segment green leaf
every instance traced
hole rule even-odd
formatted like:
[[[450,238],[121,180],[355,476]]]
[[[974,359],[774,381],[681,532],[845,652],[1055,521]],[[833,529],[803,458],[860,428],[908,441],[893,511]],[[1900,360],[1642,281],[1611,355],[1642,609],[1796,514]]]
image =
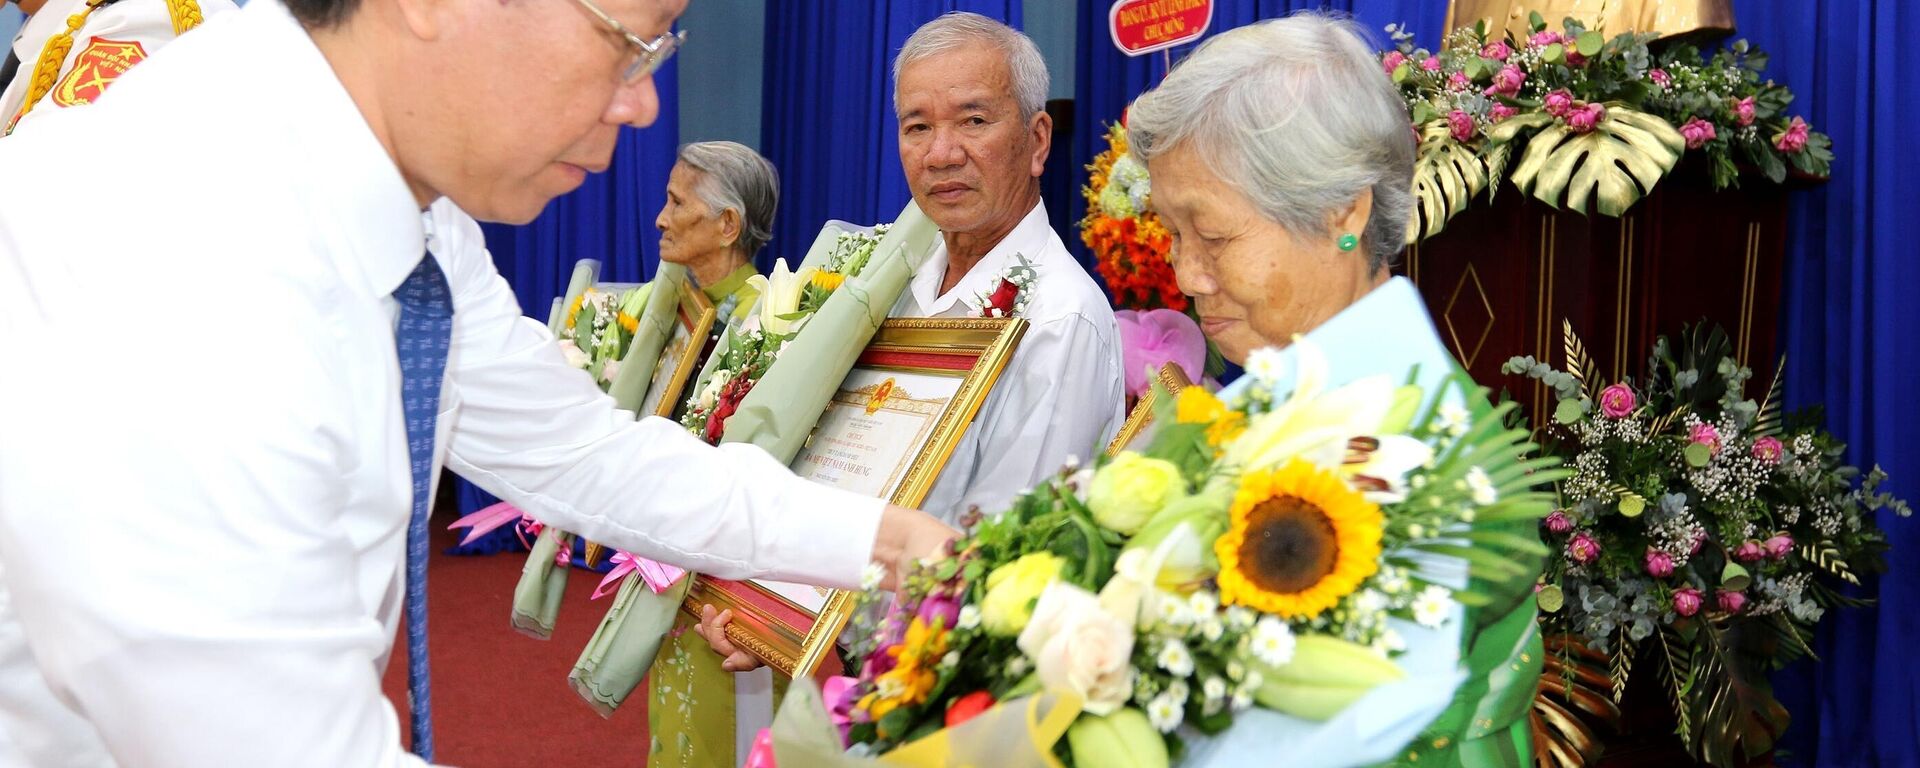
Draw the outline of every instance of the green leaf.
[[[1682,452],[1688,465],[1697,468],[1701,468],[1707,466],[1711,459],[1711,450],[1707,445],[1699,443],[1689,443]]]
[[[1598,31],[1588,31],[1580,34],[1576,41],[1576,48],[1581,55],[1590,57],[1598,54],[1606,42],[1603,36]]]
[[[1559,612],[1564,606],[1565,600],[1562,588],[1553,584],[1545,584],[1535,595],[1539,609],[1548,613]]]
[[[1529,27],[1532,32],[1537,33],[1545,29],[1546,23],[1543,16],[1537,11],[1531,11],[1529,14]]]
[[[1487,187],[1488,177],[1485,164],[1469,147],[1453,139],[1445,120],[1433,119],[1423,124],[1422,141],[1414,169],[1413,188],[1416,203],[1410,211],[1406,239],[1411,244],[1441,232],[1451,218],[1466,210],[1473,198]]]
[[[1595,130],[1581,135],[1563,123],[1555,122],[1533,135],[1521,160],[1510,176],[1515,185],[1542,202],[1560,208],[1564,192],[1564,208],[1587,214],[1590,206],[1605,216],[1619,217],[1678,163],[1685,146],[1684,138],[1665,120],[1617,103],[1606,104],[1607,114]]]
[[[1399,84],[1404,82],[1411,73],[1411,65],[1403,61],[1391,74],[1391,78],[1394,83]]]
[[[1637,517],[1643,513],[1646,505],[1645,499],[1637,495],[1623,495],[1618,502],[1618,509],[1623,516],[1631,518]]]
[[[1541,60],[1554,64],[1563,64],[1565,61],[1565,50],[1563,45],[1559,43],[1555,43],[1548,46],[1541,51]]]
[[[1564,425],[1576,424],[1586,413],[1579,400],[1569,398],[1560,400],[1556,408],[1554,417],[1557,422]]]

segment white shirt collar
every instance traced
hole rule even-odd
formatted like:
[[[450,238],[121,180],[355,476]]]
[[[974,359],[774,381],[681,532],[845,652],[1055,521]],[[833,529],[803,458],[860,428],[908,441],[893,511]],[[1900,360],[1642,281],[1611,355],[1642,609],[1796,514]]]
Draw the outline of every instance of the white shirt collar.
[[[1033,260],[1047,246],[1052,234],[1046,209],[1043,202],[1036,201],[1034,206],[1013,229],[970,269],[966,275],[946,294],[938,293],[948,265],[948,254],[944,237],[937,240],[933,250],[914,277],[908,289],[926,316],[940,316],[980,293],[989,292],[996,287],[1004,271],[1015,262],[1016,254]]]

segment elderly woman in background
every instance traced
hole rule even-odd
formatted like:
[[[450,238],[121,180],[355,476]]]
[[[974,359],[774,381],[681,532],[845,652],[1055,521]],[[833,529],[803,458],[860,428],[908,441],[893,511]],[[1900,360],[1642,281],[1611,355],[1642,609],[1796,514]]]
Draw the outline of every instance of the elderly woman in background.
[[[1412,284],[1388,273],[1409,222],[1414,151],[1406,107],[1354,23],[1323,15],[1303,14],[1228,31],[1203,45],[1130,108],[1132,149],[1150,168],[1153,207],[1173,235],[1172,259],[1181,289],[1195,299],[1203,329],[1228,359],[1244,364],[1255,349],[1287,346],[1300,334],[1326,352],[1333,385],[1368,375],[1416,376],[1428,392],[1457,371]],[[1495,598],[1485,607],[1451,606],[1453,620],[1433,630],[1404,622],[1397,628],[1410,646],[1397,660],[1409,677],[1375,689],[1329,721],[1315,724],[1256,708],[1250,721],[1198,747],[1194,756],[1201,764],[1284,750],[1315,765],[1347,765],[1389,761],[1427,765],[1518,766],[1530,758],[1526,718],[1543,661],[1530,575],[1505,583],[1472,585]],[[1464,587],[1466,569],[1458,562],[1430,562],[1431,572]],[[1287,379],[1292,356],[1284,349],[1274,361]],[[1524,522],[1516,532],[1537,535]]]
[[[778,175],[772,163],[747,146],[729,141],[689,143],[681,147],[667,186],[667,200],[654,222],[661,233],[659,244],[662,261],[684,265],[717,308],[714,334],[718,335],[727,325],[747,315],[759,293],[748,280],[755,274],[753,258],[769,240],[778,202]]]

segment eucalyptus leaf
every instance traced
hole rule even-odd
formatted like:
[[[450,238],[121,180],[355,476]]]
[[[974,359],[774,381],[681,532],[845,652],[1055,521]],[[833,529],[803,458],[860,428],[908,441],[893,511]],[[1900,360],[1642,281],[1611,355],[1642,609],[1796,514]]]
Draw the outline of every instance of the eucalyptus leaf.
[[[1699,443],[1690,443],[1683,450],[1684,457],[1688,465],[1697,468],[1701,468],[1707,466],[1711,459],[1711,452],[1709,446]]]
[[[1581,55],[1590,57],[1598,54],[1606,42],[1604,36],[1596,31],[1587,31],[1580,34],[1576,41],[1576,48]]]
[[[1586,414],[1579,400],[1569,398],[1560,400],[1556,408],[1554,417],[1557,422],[1564,425],[1570,425],[1576,423]]]

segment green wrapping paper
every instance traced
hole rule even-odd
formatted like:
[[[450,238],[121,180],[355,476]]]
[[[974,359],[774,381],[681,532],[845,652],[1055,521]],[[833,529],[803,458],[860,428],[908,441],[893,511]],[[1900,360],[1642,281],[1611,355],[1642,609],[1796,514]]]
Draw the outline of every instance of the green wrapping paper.
[[[678,298],[689,282],[685,266],[663,262],[653,281],[648,284],[649,293],[634,336],[608,391],[620,409],[636,412],[645,399],[658,359],[672,335],[677,318]]]
[[[783,463],[790,462],[799,451],[836,390],[885,319],[910,280],[931,250],[940,230],[910,201],[880,242],[864,271],[849,279],[815,312],[726,421],[722,442],[755,444]],[[818,240],[808,262],[822,250]]]
[[[584,259],[577,262],[569,280],[567,292],[556,304],[550,314],[549,323],[549,330],[557,338],[564,327],[566,311],[596,280],[601,266],[599,261],[591,259]]]
[[[664,592],[656,594],[635,571],[625,577],[607,613],[569,674],[569,685],[603,717],[610,717],[645,677],[661,647],[692,580],[685,576]]]
[[[524,634],[540,639],[546,639],[551,636],[566,586],[567,568],[556,564],[558,552],[569,535],[549,525],[541,531],[534,543],[514,593],[512,613],[512,625]]]

